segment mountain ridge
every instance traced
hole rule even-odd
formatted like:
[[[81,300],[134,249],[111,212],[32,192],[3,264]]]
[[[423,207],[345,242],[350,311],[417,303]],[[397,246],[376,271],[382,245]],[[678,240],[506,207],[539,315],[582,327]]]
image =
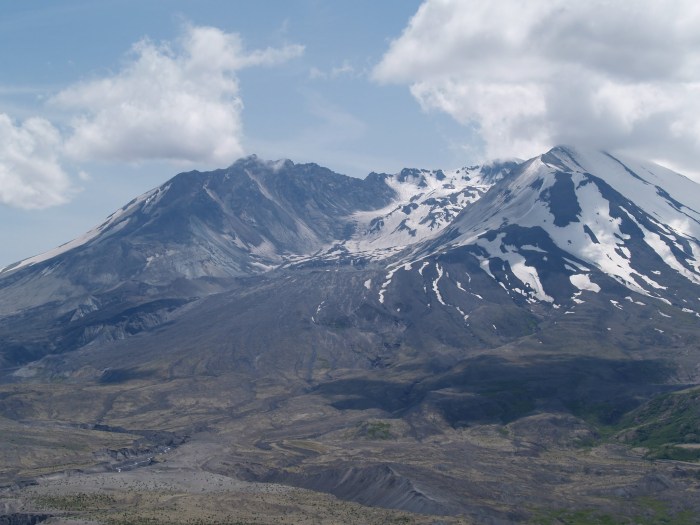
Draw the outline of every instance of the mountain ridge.
[[[474,299],[484,294],[469,288],[474,271],[486,275],[513,300],[559,307],[581,305],[584,296],[620,285],[651,300],[675,306],[700,317],[696,285],[700,284],[700,214],[680,200],[700,198],[700,186],[661,167],[617,158],[606,152],[580,152],[571,147],[558,146],[538,157],[519,163],[505,161],[448,171],[405,169],[395,175],[373,173],[363,180],[336,174],[315,164],[295,164],[289,160],[265,161],[251,155],[223,170],[182,173],[117,210],[100,226],[59,248],[6,267],[0,274],[0,314],[11,317],[34,308],[70,312],[77,319],[108,304],[130,308],[163,300],[188,301],[230,288],[235,280],[283,269],[326,267],[366,268],[385,273],[383,277],[364,280],[364,292],[371,292],[380,307],[386,307],[397,277],[403,272],[416,272],[415,280],[424,281],[423,270],[430,265],[436,279],[422,286],[428,302],[445,303],[440,287],[448,286]],[[459,278],[434,261],[450,254],[472,268]],[[466,305],[457,305],[462,318],[470,315]],[[668,190],[659,186],[663,178],[670,180]],[[638,204],[624,194],[631,191]]]

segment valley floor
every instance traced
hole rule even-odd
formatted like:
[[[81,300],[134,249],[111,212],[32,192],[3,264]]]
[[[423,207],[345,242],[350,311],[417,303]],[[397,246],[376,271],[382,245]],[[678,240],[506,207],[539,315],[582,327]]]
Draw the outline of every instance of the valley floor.
[[[151,466],[122,472],[60,473],[39,478],[36,483],[25,487],[7,487],[0,492],[0,508],[7,514],[27,515],[48,514],[53,516],[43,523],[68,525],[113,524],[237,524],[247,523],[320,524],[363,523],[367,524],[404,523],[427,524],[436,522],[434,517],[388,509],[374,508],[338,499],[331,495],[277,484],[248,482],[208,471],[205,466],[208,461],[225,453],[225,447],[200,436],[175,451],[160,455]],[[441,524],[469,523],[456,517],[439,517]]]
[[[650,461],[642,458],[643,451],[615,444],[585,445],[589,430],[569,415],[539,414],[505,425],[477,425],[459,430],[448,429],[420,440],[410,436],[410,424],[400,420],[369,418],[358,410],[357,421],[333,430],[338,422],[310,411],[285,427],[284,435],[270,424],[283,415],[279,408],[265,423],[261,418],[231,422],[192,435],[185,444],[152,455],[150,465],[128,470],[129,461],[90,467],[86,465],[24,479],[24,483],[7,483],[0,491],[0,514],[51,515],[46,524],[196,524],[287,523],[291,524],[478,523],[491,524],[524,523],[551,524],[569,523],[692,524],[700,519],[700,464],[675,461]],[[315,425],[316,435],[301,437],[311,421]],[[396,506],[413,507],[416,512],[389,509]],[[258,440],[263,425],[269,440]],[[25,474],[43,472],[26,465]],[[268,482],[253,482],[254,477]]]

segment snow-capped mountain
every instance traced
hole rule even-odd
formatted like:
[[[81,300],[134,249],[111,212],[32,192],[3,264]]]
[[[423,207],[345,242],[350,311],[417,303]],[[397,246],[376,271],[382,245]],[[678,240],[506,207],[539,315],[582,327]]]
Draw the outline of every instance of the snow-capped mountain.
[[[488,187],[483,196],[469,204],[438,234],[426,239],[389,261],[384,276],[373,282],[371,287],[380,303],[392,309],[403,302],[406,287],[418,290],[425,304],[454,310],[466,323],[484,303],[486,277],[501,288],[514,304],[535,305],[574,314],[574,308],[601,294],[615,309],[624,310],[623,302],[638,306],[673,305],[684,314],[700,318],[700,214],[692,207],[700,201],[700,186],[687,178],[659,166],[596,151],[584,151],[569,147],[558,147],[545,154],[518,165]]]
[[[195,172],[182,173],[158,188],[141,195],[108,217],[105,222],[82,236],[51,251],[0,269],[0,287],[7,301],[0,301],[0,315],[57,300],[69,304],[118,287],[140,285],[141,293],[187,283],[185,294],[205,293],[218,288],[211,281],[261,274],[285,264],[324,259],[336,260],[341,253],[368,260],[387,257],[440,232],[467,204],[480,198],[493,182],[513,167],[512,163],[462,169],[446,174],[441,171],[405,170],[396,175],[372,174],[363,180],[340,175],[313,164],[297,165],[287,160],[268,162],[253,156],[239,160],[227,169],[207,173]]]
[[[486,273],[502,269],[512,282],[509,288],[534,300],[554,302],[553,296],[562,296],[556,285],[544,286],[541,274],[555,271],[568,276],[573,289],[595,291],[601,288],[596,282],[598,276],[611,277],[631,291],[669,303],[686,299],[697,300],[697,294],[687,297],[679,291],[700,283],[700,213],[696,209],[700,200],[700,185],[667,169],[602,152],[583,152],[570,147],[559,147],[521,165],[477,206],[471,207],[452,223],[448,234],[450,247],[470,247]]]
[[[304,285],[312,324],[339,316],[372,331],[368,309],[410,327],[423,326],[424,317],[445,310],[454,337],[474,329],[480,318],[496,331],[495,312],[513,311],[524,327],[534,312],[564,312],[597,297],[613,308],[625,303],[675,306],[683,315],[700,316],[700,213],[700,186],[687,178],[655,165],[602,152],[559,147],[528,161],[505,161],[451,171],[406,169],[394,175],[373,173],[363,180],[343,176],[313,164],[295,164],[288,160],[269,162],[250,156],[221,171],[181,173],[165,184],[133,200],[87,234],[52,251],[11,265],[0,272],[0,333],[8,360],[23,361],[48,353],[73,349],[95,341],[126,337],[166,323],[211,293],[245,294],[264,279],[280,289]],[[35,322],[34,334],[26,342],[23,329]],[[334,279],[321,281],[314,272],[330,272]],[[328,299],[311,300],[320,294]]]

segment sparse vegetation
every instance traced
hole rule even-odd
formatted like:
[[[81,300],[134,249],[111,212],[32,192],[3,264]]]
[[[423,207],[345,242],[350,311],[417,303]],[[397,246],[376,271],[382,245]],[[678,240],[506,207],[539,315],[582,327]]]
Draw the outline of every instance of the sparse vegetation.
[[[633,508],[640,509],[628,514],[605,512],[591,509],[569,510],[563,509],[539,512],[531,521],[532,525],[665,525],[696,525],[698,517],[690,510],[673,511],[663,502],[649,498],[641,498]]]
[[[116,500],[111,496],[101,493],[78,493],[64,496],[42,496],[36,499],[36,503],[48,509],[68,511],[83,511],[99,509],[108,509],[115,506]]]
[[[369,422],[366,427],[366,432],[368,437],[372,439],[386,440],[391,438],[391,424],[386,422],[378,421],[373,422]]]
[[[613,403],[599,403],[595,404],[579,402],[570,406],[571,411],[595,427],[599,438],[582,440],[577,444],[585,449],[606,442],[620,442],[633,446],[647,449],[646,458],[685,461],[696,461],[700,459],[700,389],[695,388],[685,391],[663,394],[624,414],[620,414],[620,408]]]
[[[262,525],[283,524],[287,525],[306,524],[333,525],[343,523],[361,523],[369,525],[402,524],[426,525],[433,522],[429,516],[413,515],[402,511],[364,507],[360,505],[335,499],[331,496],[305,491],[270,490],[212,491],[211,487],[201,492],[167,492],[150,490],[135,478],[109,494],[81,492],[38,496],[33,498],[33,504],[50,507],[52,511],[61,511],[64,517],[111,525]],[[465,523],[458,518],[447,517],[441,522],[456,525]],[[68,485],[61,484],[58,490],[66,490]]]
[[[647,457],[654,459],[668,459],[686,461],[694,461],[700,459],[700,388],[658,396],[625,416],[615,429],[620,440],[634,446],[643,447],[649,450]]]

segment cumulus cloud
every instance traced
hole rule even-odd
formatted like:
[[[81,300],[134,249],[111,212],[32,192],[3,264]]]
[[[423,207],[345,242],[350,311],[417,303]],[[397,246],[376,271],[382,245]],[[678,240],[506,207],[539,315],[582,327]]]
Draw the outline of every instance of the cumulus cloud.
[[[60,153],[62,146],[61,133],[48,121],[41,118],[30,118],[21,123],[15,124],[7,114],[0,114],[0,203],[27,209],[37,209],[65,203],[74,189],[69,176],[60,165]]]
[[[485,156],[532,156],[559,142],[626,151],[661,160],[692,171],[700,170],[700,35],[700,4],[691,0],[642,0],[631,2],[543,0],[484,2],[477,0],[426,0],[374,69],[372,78],[383,83],[405,83],[424,109],[443,111],[464,124],[477,125],[485,144]]]
[[[0,112],[0,203],[22,208],[43,208],[67,202],[76,190],[74,182],[90,180],[89,174],[79,168],[75,177],[69,176],[63,166],[70,161],[88,161],[92,160],[133,162],[160,160],[221,165],[230,162],[242,154],[242,105],[236,73],[246,67],[275,65],[302,55],[304,48],[298,45],[247,51],[239,35],[227,33],[213,27],[187,26],[178,42],[158,44],[146,39],[135,44],[120,70],[113,74],[71,85],[50,98],[49,102],[66,110],[73,117],[64,134],[46,119],[35,117],[16,123],[6,114]]]
[[[166,160],[220,164],[230,162],[243,153],[241,112],[242,106],[236,72],[246,67],[277,64],[303,54],[303,46],[297,45],[250,51],[245,50],[239,35],[224,32],[216,27],[186,27],[185,35],[175,44],[158,44],[146,39],[135,44],[128,59],[121,70],[112,75],[79,83],[59,92],[51,101],[63,108],[77,112],[79,116],[72,121],[72,134],[66,139],[65,152],[76,160],[108,160],[134,162],[150,160]]]

